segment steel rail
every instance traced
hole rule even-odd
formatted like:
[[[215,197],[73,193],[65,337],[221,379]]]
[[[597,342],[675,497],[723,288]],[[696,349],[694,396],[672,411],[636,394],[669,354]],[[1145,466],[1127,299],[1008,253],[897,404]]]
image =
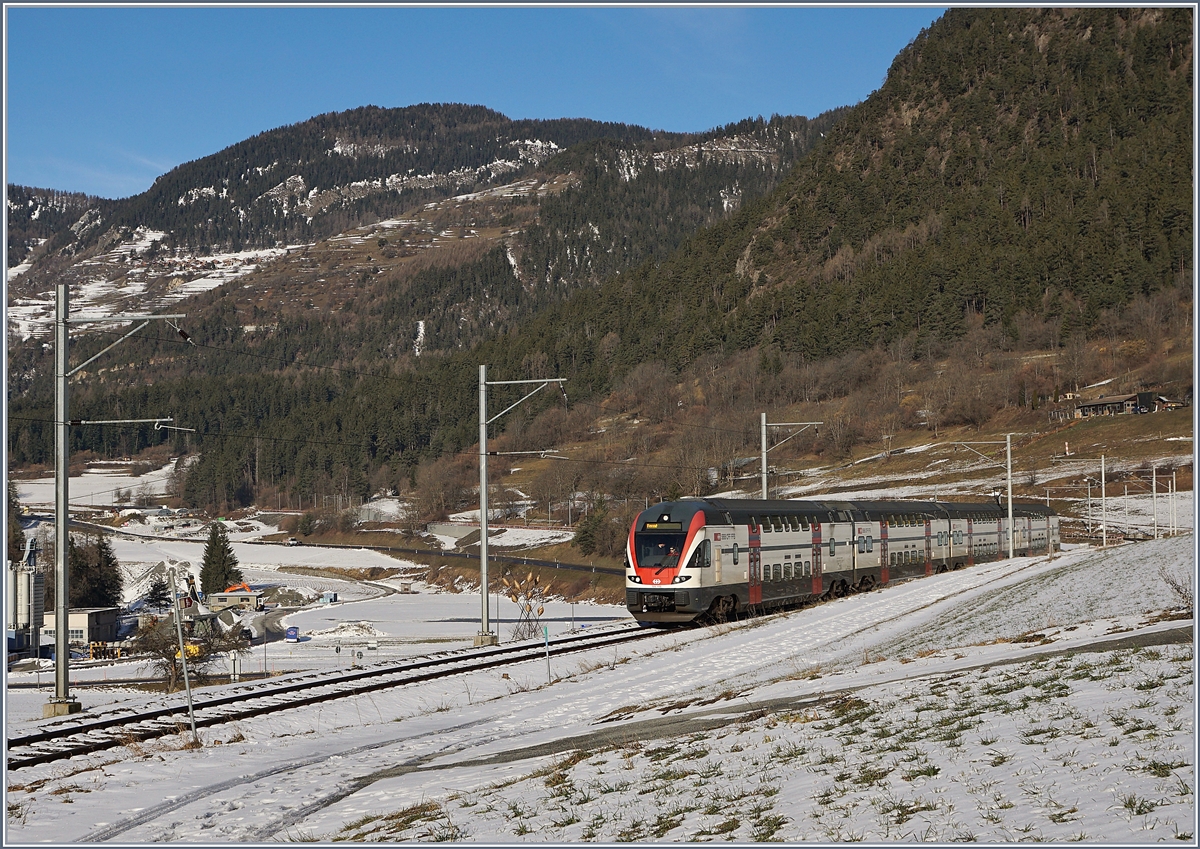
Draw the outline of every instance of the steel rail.
[[[196,727],[207,727],[357,695],[546,657],[547,650],[553,656],[633,641],[662,634],[659,630],[630,626],[618,630],[560,637],[545,644],[530,642],[425,659],[379,668],[342,673],[336,676],[250,689],[228,695],[195,702]],[[8,770],[46,763],[179,732],[181,718],[187,707],[183,702],[160,708],[56,727],[42,732],[8,739]]]

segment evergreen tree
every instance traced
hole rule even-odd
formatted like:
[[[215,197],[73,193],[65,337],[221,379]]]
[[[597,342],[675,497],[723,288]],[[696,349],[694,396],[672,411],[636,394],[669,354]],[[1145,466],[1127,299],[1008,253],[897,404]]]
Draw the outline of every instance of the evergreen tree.
[[[239,568],[237,559],[233,552],[223,522],[213,522],[204,552],[201,571],[201,590],[206,594],[221,592],[229,586],[243,581],[243,575]]]
[[[122,602],[123,580],[115,554],[107,537],[101,534],[96,537],[87,537],[80,541],[73,535],[68,539],[68,556],[69,584],[68,606],[72,608],[118,607]],[[48,609],[55,604],[54,570],[47,570],[46,575],[46,588],[45,603]]]
[[[170,590],[164,577],[160,574],[154,577],[149,585],[145,599],[145,603],[150,607],[159,608],[165,607],[171,604],[172,598]]]
[[[21,561],[24,556],[24,550],[26,542],[25,535],[21,527],[20,514],[20,505],[15,482],[9,480],[8,487],[7,509],[8,521],[8,559],[15,563]]]

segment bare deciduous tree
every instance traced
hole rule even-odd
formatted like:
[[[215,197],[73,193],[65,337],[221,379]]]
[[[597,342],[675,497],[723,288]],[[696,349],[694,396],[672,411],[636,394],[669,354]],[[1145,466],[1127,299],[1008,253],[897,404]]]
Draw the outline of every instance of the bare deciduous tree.
[[[147,656],[149,664],[154,671],[165,680],[169,692],[176,690],[182,680],[182,662],[177,632],[172,618],[165,618],[139,628],[134,638],[134,651]],[[249,650],[249,642],[236,630],[224,631],[218,623],[214,622],[187,638],[187,664],[189,676],[195,678],[201,675],[215,662],[227,656],[230,651],[245,655]]]

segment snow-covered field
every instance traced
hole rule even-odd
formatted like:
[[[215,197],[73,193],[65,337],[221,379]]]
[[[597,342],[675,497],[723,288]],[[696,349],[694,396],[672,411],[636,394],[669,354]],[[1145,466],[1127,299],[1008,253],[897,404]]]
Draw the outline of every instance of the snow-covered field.
[[[1097,551],[1083,546],[1052,557],[1020,558],[904,583],[795,612],[729,625],[666,633],[627,648],[554,659],[549,679],[545,662],[467,675],[205,730],[198,751],[173,738],[8,774],[6,842],[269,842],[281,840],[455,840],[467,842],[784,841],[950,842],[960,841],[1196,842],[1195,660],[1191,641],[1140,648],[1092,645],[1101,639],[1160,633],[1192,622],[1164,621],[1158,613],[1178,602],[1158,573],[1161,566],[1184,579],[1195,572],[1194,538],[1187,536]],[[437,604],[473,629],[479,596],[393,594],[294,615],[321,645],[356,631],[402,636],[411,621],[431,622]],[[13,732],[39,723],[14,720],[15,693],[10,690],[7,719]],[[125,691],[128,704],[155,697]]]

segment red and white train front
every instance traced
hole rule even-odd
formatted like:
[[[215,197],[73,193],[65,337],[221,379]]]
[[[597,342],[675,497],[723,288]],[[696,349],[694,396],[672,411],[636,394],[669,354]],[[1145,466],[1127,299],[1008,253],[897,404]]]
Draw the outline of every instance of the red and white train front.
[[[711,599],[710,575],[706,573],[713,565],[711,532],[708,527],[702,503],[674,502],[661,504],[641,512],[632,525],[627,542],[626,563],[627,608],[641,621],[656,623],[687,622],[707,609]]]

